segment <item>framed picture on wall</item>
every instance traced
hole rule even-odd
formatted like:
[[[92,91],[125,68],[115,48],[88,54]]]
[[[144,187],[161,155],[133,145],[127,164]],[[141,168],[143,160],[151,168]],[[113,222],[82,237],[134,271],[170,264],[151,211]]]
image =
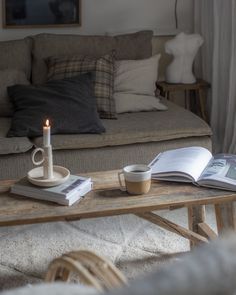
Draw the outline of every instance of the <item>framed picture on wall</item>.
[[[81,0],[2,0],[3,4],[3,28],[39,27],[70,26],[81,26]]]

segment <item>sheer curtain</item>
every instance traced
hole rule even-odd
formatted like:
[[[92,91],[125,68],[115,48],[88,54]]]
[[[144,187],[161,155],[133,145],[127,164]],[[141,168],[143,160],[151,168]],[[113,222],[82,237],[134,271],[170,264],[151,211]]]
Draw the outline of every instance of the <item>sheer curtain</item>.
[[[202,77],[211,83],[211,90],[208,102],[208,108],[210,116],[210,121],[213,132],[213,148],[214,152],[221,152],[236,153],[236,0],[195,0],[195,31],[201,34],[205,40],[201,51],[200,62],[197,71],[200,72]]]

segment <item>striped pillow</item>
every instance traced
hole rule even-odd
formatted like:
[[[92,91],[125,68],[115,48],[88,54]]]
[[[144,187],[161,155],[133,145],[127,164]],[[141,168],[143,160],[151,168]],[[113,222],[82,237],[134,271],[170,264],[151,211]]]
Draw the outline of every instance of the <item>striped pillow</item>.
[[[56,80],[75,76],[89,72],[95,72],[95,95],[97,103],[97,108],[101,118],[112,119],[116,118],[115,102],[113,97],[114,83],[114,70],[115,68],[114,63],[115,61],[114,52],[112,52],[97,59],[87,56],[80,56],[82,55],[74,56],[51,57],[46,60],[48,68],[47,80]]]

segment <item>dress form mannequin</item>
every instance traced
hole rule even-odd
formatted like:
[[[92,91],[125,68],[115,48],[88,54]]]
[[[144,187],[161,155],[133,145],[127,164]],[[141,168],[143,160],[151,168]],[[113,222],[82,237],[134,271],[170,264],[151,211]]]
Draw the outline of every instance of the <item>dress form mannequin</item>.
[[[192,72],[193,62],[198,50],[203,43],[203,38],[198,34],[193,34],[189,35],[182,32],[182,33],[178,34],[175,38],[165,43],[165,49],[166,53],[171,54],[175,57],[166,70],[166,82],[171,83],[181,83],[188,84],[195,83],[196,79]]]

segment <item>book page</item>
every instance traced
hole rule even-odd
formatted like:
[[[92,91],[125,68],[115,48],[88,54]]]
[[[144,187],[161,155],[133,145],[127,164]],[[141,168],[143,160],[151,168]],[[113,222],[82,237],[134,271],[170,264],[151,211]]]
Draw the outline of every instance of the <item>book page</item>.
[[[152,168],[152,173],[156,179],[160,177],[158,176],[165,178],[172,175],[184,175],[192,181],[197,181],[202,172],[205,168],[211,159],[212,155],[207,149],[200,147],[190,147],[186,148],[182,148],[174,150],[167,151],[160,154],[148,165]]]
[[[199,179],[199,184],[217,184],[217,182],[221,182],[227,184],[231,184],[236,186],[236,155],[224,154],[216,154],[205,169],[201,175]]]

